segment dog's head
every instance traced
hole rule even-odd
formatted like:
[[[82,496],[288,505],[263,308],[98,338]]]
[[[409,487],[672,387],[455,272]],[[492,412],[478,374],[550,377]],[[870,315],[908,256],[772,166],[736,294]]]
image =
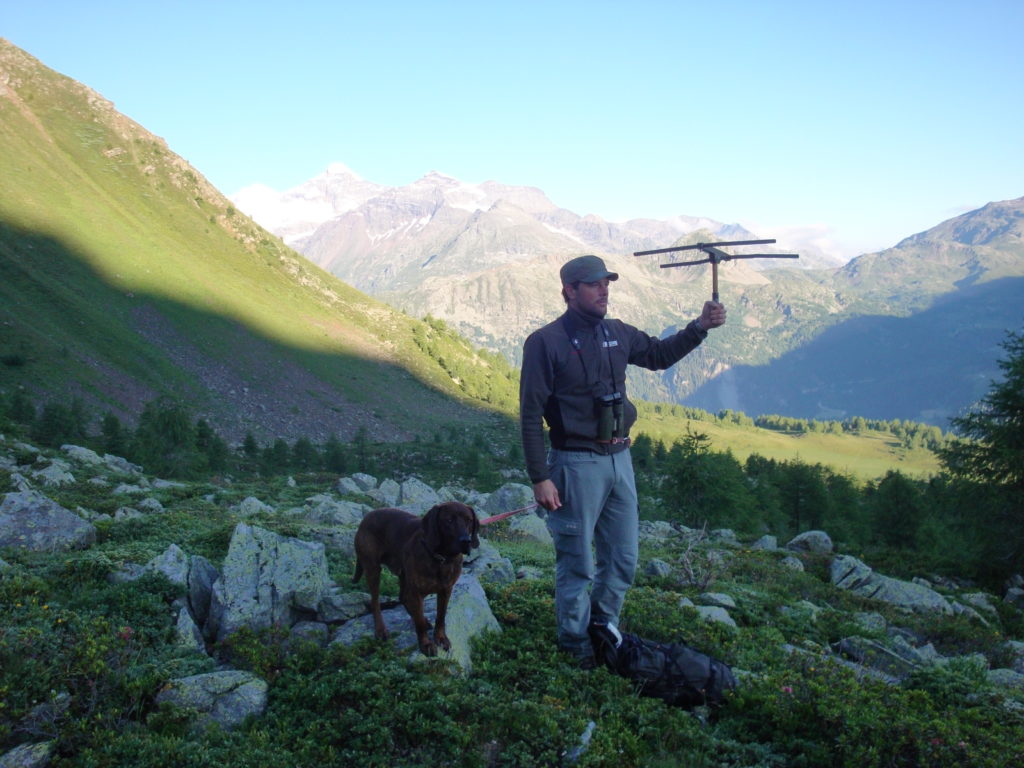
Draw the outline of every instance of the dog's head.
[[[428,545],[432,551],[445,556],[468,555],[471,548],[479,547],[479,519],[472,508],[462,503],[453,501],[436,505],[427,512],[423,519],[424,534]]]

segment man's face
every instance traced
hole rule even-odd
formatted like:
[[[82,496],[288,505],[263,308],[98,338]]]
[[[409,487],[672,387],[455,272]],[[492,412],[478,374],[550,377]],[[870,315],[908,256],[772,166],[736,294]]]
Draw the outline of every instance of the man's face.
[[[566,284],[564,288],[568,297],[568,305],[583,314],[597,318],[603,318],[607,312],[610,280],[606,278],[596,282],[588,283]]]

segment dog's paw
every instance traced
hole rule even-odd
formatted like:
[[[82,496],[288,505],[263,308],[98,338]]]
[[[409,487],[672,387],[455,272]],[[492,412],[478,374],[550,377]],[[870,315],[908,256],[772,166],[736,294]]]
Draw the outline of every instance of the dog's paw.
[[[428,657],[435,657],[437,654],[437,646],[432,642],[428,641],[420,644],[420,649],[423,654]]]
[[[451,650],[451,645],[449,640],[446,635],[435,635],[435,641],[436,645],[440,647],[447,652]]]

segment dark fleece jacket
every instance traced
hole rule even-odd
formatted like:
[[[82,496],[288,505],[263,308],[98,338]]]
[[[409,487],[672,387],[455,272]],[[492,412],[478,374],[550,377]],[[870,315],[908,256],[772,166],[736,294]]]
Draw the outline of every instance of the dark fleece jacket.
[[[628,435],[637,415],[636,407],[626,398],[625,377],[627,363],[654,370],[666,369],[697,347],[707,335],[691,322],[684,329],[665,339],[658,339],[617,319],[598,320],[568,309],[564,315],[529,335],[524,344],[520,391],[520,416],[522,441],[528,473],[533,484],[548,479],[542,419],[549,426],[552,447],[560,449],[589,449],[599,453],[612,453],[625,447],[596,442],[598,424],[596,398],[616,391],[622,395],[624,403],[624,437]]]

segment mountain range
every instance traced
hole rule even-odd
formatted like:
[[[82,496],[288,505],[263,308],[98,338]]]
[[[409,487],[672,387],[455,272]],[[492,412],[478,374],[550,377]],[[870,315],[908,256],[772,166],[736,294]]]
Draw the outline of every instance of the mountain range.
[[[994,202],[912,236],[883,251],[860,256],[844,264],[821,253],[803,250],[799,260],[737,260],[720,265],[721,294],[731,320],[698,353],[664,374],[632,373],[631,390],[644,397],[700,407],[823,419],[856,416],[909,419],[943,426],[982,396],[998,371],[999,346],[1007,331],[1021,328],[1024,267],[1024,199]],[[636,251],[718,240],[762,239],[740,226],[692,216],[615,223],[558,208],[537,188],[468,183],[434,172],[405,187],[387,187],[366,181],[338,163],[313,179],[283,193],[252,186],[232,198],[238,206],[322,268],[411,315],[441,317],[476,344],[503,354],[516,365],[524,335],[562,311],[556,271],[567,258],[586,252],[599,253],[624,279],[613,286],[611,312],[653,334],[669,333],[688,322],[711,296],[708,266],[661,270],[658,257],[634,257]],[[768,253],[793,250],[784,243],[766,247]]]

